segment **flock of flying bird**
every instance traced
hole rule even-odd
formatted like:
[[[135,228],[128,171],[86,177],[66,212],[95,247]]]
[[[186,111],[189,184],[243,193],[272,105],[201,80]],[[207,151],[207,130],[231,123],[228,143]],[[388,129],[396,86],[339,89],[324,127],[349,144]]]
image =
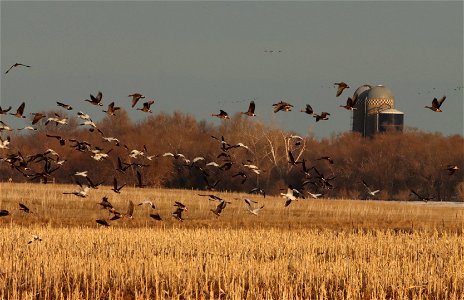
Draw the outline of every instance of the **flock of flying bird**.
[[[136,168],[136,187],[142,188],[147,186],[143,181],[143,175],[139,169],[148,166],[147,161],[164,157],[174,159],[180,162],[184,167],[197,170],[206,183],[205,189],[213,192],[220,180],[211,183],[209,178],[213,170],[224,171],[230,171],[233,165],[239,166],[239,170],[230,176],[233,178],[240,177],[242,185],[251,174],[258,176],[264,171],[257,166],[250,160],[239,163],[233,160],[233,149],[245,149],[242,151],[251,151],[244,143],[230,143],[223,137],[211,137],[220,144],[218,157],[223,159],[222,163],[213,162],[206,162],[205,158],[201,156],[189,159],[180,153],[169,153],[149,155],[145,146],[141,149],[130,149],[127,145],[123,145],[126,150],[131,161],[127,162],[121,157],[117,157],[117,164],[116,171],[123,174],[130,168]],[[29,180],[39,180],[46,184],[53,172],[59,169],[66,161],[54,149],[48,149],[42,153],[25,156],[19,151],[15,153],[9,153],[0,160],[7,163]],[[301,165],[301,171],[303,175],[303,187],[308,184],[312,185],[317,189],[314,193],[307,191],[309,197],[316,199],[324,194],[318,190],[329,190],[334,188],[332,181],[336,176],[326,176],[314,166],[308,169],[305,159],[296,161],[290,149],[287,154],[289,164],[296,166]],[[96,161],[107,160],[112,149],[105,151],[100,147],[85,141],[46,133],[46,137],[56,139],[60,146],[68,145],[76,151],[87,153]],[[95,182],[89,176],[87,171],[80,171],[73,174],[75,181],[79,186],[79,190],[62,193],[84,198],[88,196],[91,189],[96,189],[105,182]],[[109,220],[97,219],[97,223],[103,226],[109,226],[108,221],[115,221],[121,218],[132,218],[135,204],[130,200],[126,213],[117,212],[106,196],[98,204],[113,215]],[[100,134],[103,142],[111,143],[119,147],[121,143],[117,137],[105,136],[88,114],[80,111],[76,115],[82,122],[78,126],[87,126],[90,132]],[[45,125],[52,124],[59,126],[68,124],[68,118],[60,116],[57,112],[51,117],[36,111],[32,114],[32,124],[20,129],[36,130],[33,126],[45,119]],[[292,202],[305,197],[304,191],[289,185],[286,192],[279,194],[286,199],[284,206],[289,206]],[[219,202],[215,208],[210,211],[219,217],[229,202],[214,194],[199,194],[199,196],[207,196],[210,200]],[[316,121],[327,120],[330,113],[326,112],[316,113],[308,103],[301,111],[314,117]],[[257,215],[264,206],[251,199],[245,198],[246,209],[253,215]],[[283,101],[273,104],[273,113],[292,111],[293,105]],[[174,204],[175,208],[172,216],[179,220],[184,220],[182,214],[188,208],[177,200]],[[90,94],[90,99],[83,100],[95,106],[103,106],[103,94],[99,91],[96,96]],[[434,98],[431,106],[425,106],[435,112],[442,112],[440,108],[447,97],[443,96],[440,100]],[[103,112],[113,117],[120,108],[112,101]],[[362,180],[367,195],[374,198],[380,190],[372,188],[366,181]],[[146,97],[139,93],[134,93],[127,96],[131,98],[131,107],[134,108],[140,100]],[[349,110],[355,110],[357,99],[349,97],[344,105],[339,106]],[[14,113],[9,114],[17,118],[24,118],[25,105],[23,101]],[[142,107],[135,109],[148,113],[152,113],[151,106],[156,101],[150,100],[143,103]],[[251,100],[247,111],[240,113],[252,117],[256,116],[255,112],[256,106],[255,102]],[[126,184],[120,184],[114,175],[112,191],[119,194]],[[344,82],[338,82],[336,96],[339,97],[345,89],[350,87]],[[0,135],[0,150],[9,149],[10,138],[3,139]],[[0,120],[0,133],[14,130],[4,122]],[[230,119],[226,111],[221,110],[218,114],[211,115],[225,120]],[[255,187],[248,193],[257,193],[266,198],[266,192],[259,187]],[[56,102],[58,106],[67,111],[74,110],[70,104]],[[292,134],[288,139],[295,140],[295,145],[299,145],[304,138]],[[412,190],[410,192],[425,202],[434,198],[421,195]],[[451,176],[460,168],[455,165],[450,165],[446,168]],[[327,155],[316,159],[333,165],[334,161]],[[25,213],[31,213],[30,209],[23,203],[19,203],[19,209]],[[31,68],[27,65],[16,63],[7,70],[5,75],[14,68],[21,66]],[[148,205],[154,210],[156,205],[147,200],[137,205]],[[163,220],[158,213],[151,213],[150,217],[156,220]],[[5,115],[13,108],[0,109],[0,116]],[[0,217],[10,215],[9,211],[0,209]],[[77,180],[78,176],[84,178],[87,183],[84,184]],[[43,163],[38,171],[36,164]],[[39,240],[38,236],[32,240]],[[144,161],[140,162],[141,157]]]

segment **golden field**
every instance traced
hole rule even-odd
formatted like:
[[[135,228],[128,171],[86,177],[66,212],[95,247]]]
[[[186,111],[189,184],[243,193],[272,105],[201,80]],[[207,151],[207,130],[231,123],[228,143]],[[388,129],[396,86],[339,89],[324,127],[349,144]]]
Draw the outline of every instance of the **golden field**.
[[[334,200],[299,200],[285,208],[283,198],[231,193],[213,192],[231,202],[219,218],[210,211],[217,204],[197,194],[212,194],[204,191],[124,188],[119,196],[106,187],[91,191],[87,199],[61,193],[75,191],[77,186],[3,183],[0,187],[0,208],[10,211],[11,215],[0,218],[0,299],[464,299],[464,207],[458,205],[439,205],[432,203],[400,203],[380,201]],[[95,219],[107,219],[111,216],[97,204],[105,194],[119,211],[124,212],[130,199],[137,204],[147,199],[155,203],[156,209],[136,205],[133,219],[112,220],[108,228],[97,225]],[[257,217],[249,214],[242,199],[246,197],[257,201],[265,206]],[[171,217],[174,201],[180,201],[188,206],[183,223]],[[19,210],[18,202],[26,204],[33,213],[27,214]],[[164,220],[156,221],[148,216],[157,211]],[[39,235],[43,241],[28,242],[32,235]]]

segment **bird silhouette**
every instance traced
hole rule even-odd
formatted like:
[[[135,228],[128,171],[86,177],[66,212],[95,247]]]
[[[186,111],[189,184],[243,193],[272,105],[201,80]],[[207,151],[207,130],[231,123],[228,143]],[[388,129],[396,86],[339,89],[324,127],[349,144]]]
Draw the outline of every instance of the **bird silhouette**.
[[[425,106],[425,108],[428,108],[435,112],[442,112],[442,110],[440,108],[443,102],[445,101],[446,97],[447,96],[443,96],[440,100],[437,100],[437,98],[434,98],[432,102],[432,106]]]

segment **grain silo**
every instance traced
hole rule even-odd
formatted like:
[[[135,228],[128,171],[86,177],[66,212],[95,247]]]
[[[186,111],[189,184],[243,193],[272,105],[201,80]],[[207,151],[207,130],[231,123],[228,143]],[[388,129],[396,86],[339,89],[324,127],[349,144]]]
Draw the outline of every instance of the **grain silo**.
[[[367,85],[363,85],[356,90],[353,97],[357,99],[353,116],[352,130],[360,133],[364,136],[372,136],[376,133],[392,129],[399,130],[403,129],[404,114],[402,112],[395,110],[395,98],[389,89],[382,85],[373,86]]]

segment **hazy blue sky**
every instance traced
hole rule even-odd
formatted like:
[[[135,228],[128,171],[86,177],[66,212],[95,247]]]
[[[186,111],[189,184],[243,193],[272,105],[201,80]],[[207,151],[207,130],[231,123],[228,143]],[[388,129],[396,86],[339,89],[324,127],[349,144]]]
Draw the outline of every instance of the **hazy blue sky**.
[[[455,89],[463,84],[463,2],[373,2],[161,2],[109,1],[87,2],[31,2],[1,1],[1,106],[18,106],[21,101],[26,101],[26,112],[55,109],[56,101],[66,102],[88,113],[98,121],[105,113],[83,100],[99,91],[103,92],[105,105],[112,101],[129,110],[133,121],[146,117],[141,111],[130,110],[128,95],[136,91],[156,100],[152,108],[155,112],[180,110],[191,113],[199,119],[219,123],[210,116],[223,108],[230,114],[246,110],[250,99],[256,98],[258,118],[302,134],[310,132],[319,137],[324,137],[350,129],[350,112],[338,107],[362,84],[383,84],[392,90],[396,98],[396,108],[405,112],[405,126],[446,134],[463,134],[463,89]],[[326,111],[332,113],[329,121],[315,123],[314,119],[298,111],[308,102],[317,112]],[[272,113],[272,104],[283,98],[296,107],[291,113]],[[432,99],[447,95],[441,115],[424,108]],[[346,81],[352,87],[337,99],[333,82]],[[15,62],[30,64],[31,69],[17,68],[5,76],[4,71]],[[3,119],[6,123],[14,122],[10,116]]]

